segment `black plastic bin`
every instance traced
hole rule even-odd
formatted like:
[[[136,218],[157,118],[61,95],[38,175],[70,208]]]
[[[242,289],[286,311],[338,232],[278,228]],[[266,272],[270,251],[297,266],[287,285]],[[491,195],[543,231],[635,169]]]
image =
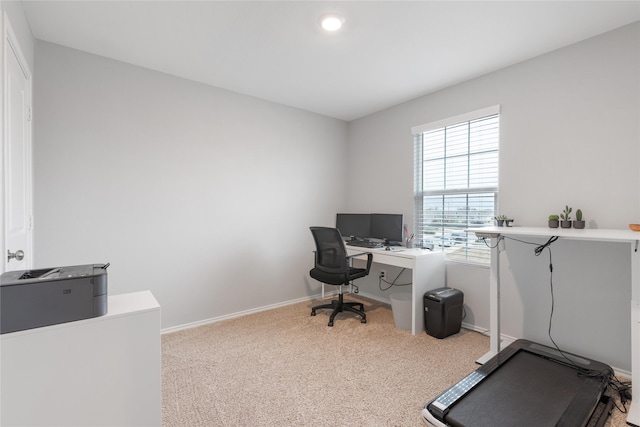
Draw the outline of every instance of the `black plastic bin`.
[[[459,332],[461,327],[463,312],[463,301],[464,297],[462,291],[452,288],[443,287],[428,291],[424,295],[424,313],[425,327],[427,334],[441,339]]]

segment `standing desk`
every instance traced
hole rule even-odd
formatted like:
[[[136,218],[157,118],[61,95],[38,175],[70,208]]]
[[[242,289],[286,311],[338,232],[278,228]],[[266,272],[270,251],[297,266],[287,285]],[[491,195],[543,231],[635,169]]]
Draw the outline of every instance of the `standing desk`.
[[[563,239],[629,243],[631,258],[631,345],[632,355],[631,359],[632,385],[640,383],[640,253],[638,249],[640,233],[629,230],[613,229],[571,229],[536,227],[485,227],[483,228],[471,228],[467,231],[474,232],[479,237],[491,237],[490,298],[490,351],[479,359],[478,363],[483,364],[500,351],[500,276],[499,255],[500,249],[498,245],[503,236],[525,236],[549,238],[555,235]],[[640,398],[631,402],[626,422],[640,427]]]
[[[373,263],[406,268],[412,270],[412,298],[411,331],[414,336],[425,331],[423,296],[427,291],[445,286],[445,273],[444,252],[423,249],[396,247],[389,251],[382,248],[365,248],[346,245],[349,255],[367,252],[373,253]],[[366,260],[366,255],[354,258]]]

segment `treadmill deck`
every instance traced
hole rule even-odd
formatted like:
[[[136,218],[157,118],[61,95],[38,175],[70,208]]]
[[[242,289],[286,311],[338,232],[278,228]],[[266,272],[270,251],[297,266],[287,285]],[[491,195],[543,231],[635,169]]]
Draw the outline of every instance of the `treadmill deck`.
[[[564,352],[570,361],[556,350],[527,340],[517,340],[476,370],[427,404],[423,410],[423,419],[427,424],[438,427],[445,426],[459,427],[466,426],[516,426],[531,425],[534,421],[536,426],[583,426],[587,424],[614,372],[608,365]]]

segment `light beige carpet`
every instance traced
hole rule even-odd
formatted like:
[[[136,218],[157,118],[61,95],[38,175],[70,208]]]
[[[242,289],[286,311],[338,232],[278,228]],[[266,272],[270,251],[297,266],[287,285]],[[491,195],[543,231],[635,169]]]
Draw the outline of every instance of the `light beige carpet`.
[[[365,303],[367,323],[363,324],[353,315],[346,313],[339,314],[332,328],[327,326],[329,312],[321,309],[315,317],[310,316],[311,301],[164,335],[162,341],[163,427],[202,426],[424,426],[419,415],[424,404],[477,368],[475,360],[489,349],[489,337],[466,330],[445,339],[435,339],[425,333],[415,336],[395,328],[390,305],[350,295],[349,300],[359,299]],[[606,426],[625,426],[624,416],[615,410]]]

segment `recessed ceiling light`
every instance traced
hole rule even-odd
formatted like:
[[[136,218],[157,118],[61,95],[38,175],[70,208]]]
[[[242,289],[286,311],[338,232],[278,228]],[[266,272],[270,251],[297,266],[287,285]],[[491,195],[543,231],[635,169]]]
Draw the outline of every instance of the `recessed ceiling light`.
[[[327,31],[333,32],[339,30],[342,26],[344,22],[344,18],[338,15],[332,14],[327,14],[329,15],[324,15],[320,17],[320,23],[323,28]]]

